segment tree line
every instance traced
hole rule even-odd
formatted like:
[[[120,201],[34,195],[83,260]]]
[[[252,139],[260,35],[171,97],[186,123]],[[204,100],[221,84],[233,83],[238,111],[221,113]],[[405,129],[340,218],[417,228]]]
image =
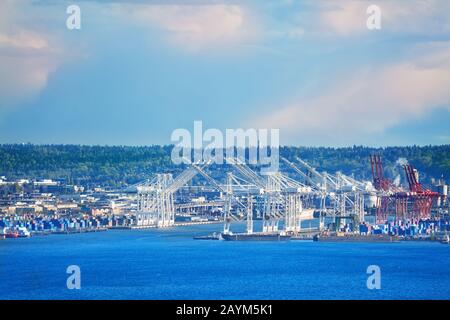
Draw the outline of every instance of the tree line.
[[[8,180],[21,179],[54,179],[63,181],[70,184],[94,185],[115,187],[136,183],[149,178],[156,172],[168,172],[176,174],[182,171],[185,167],[174,165],[171,160],[172,145],[132,146],[102,146],[66,145],[2,144],[0,148],[0,176],[6,176]],[[326,171],[332,173],[339,171],[359,179],[371,180],[372,176],[369,158],[370,154],[380,154],[383,160],[385,175],[389,178],[394,179],[400,175],[404,179],[401,164],[407,161],[420,171],[422,181],[430,183],[432,179],[438,179],[443,175],[447,180],[450,176],[450,145],[430,146],[406,146],[379,148],[356,146],[339,148],[325,147],[302,147],[286,146],[280,147],[280,155],[294,162],[296,157],[302,158],[320,171]],[[218,170],[219,166],[214,166],[209,169],[217,171],[213,175],[220,178],[226,170]],[[280,162],[281,169],[290,173],[293,171]]]

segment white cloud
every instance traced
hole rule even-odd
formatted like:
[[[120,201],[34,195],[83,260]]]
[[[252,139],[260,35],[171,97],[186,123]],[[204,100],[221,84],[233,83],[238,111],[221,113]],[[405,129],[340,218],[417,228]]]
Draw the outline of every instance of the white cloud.
[[[38,93],[46,86],[49,75],[56,67],[56,63],[51,59],[51,55],[44,52],[39,52],[34,56],[28,52],[14,50],[14,54],[4,55],[0,54],[0,69],[2,74],[0,77],[0,110],[16,105],[28,99]]]
[[[382,32],[407,34],[436,35],[441,35],[450,32],[450,2],[446,0],[424,0],[402,1],[378,0],[380,1],[362,0],[346,0],[337,2],[325,2],[325,4],[320,4],[317,9],[319,25],[315,28],[320,32],[326,34],[335,34],[343,36],[347,36],[361,34],[369,32],[366,27],[366,21],[368,17],[366,11],[369,5],[375,4],[380,7],[381,12]]]
[[[59,64],[58,54],[58,50],[50,36],[23,26],[24,15],[31,13],[25,2],[21,1],[16,2],[7,0],[0,3],[0,19],[2,22],[0,25],[0,112],[3,112],[28,99],[44,88],[47,83],[49,75]]]
[[[228,46],[238,44],[247,41],[256,35],[256,25],[247,10],[241,6],[235,5],[220,4],[204,5],[158,5],[120,4],[115,6],[117,12],[122,15],[130,16],[139,23],[159,29],[166,33],[170,42],[176,45],[191,51],[199,51],[203,49],[219,48],[222,49]]]
[[[256,120],[256,127],[275,128],[280,128],[282,136],[293,139],[306,136],[333,143],[351,143],[361,136],[379,133],[407,119],[418,118],[431,111],[444,106],[450,109],[450,44],[434,44],[416,50],[419,56],[410,60],[388,66],[355,71],[344,79],[337,79],[338,84],[315,97],[296,102],[271,110],[277,110]],[[433,53],[421,56],[425,50]]]
[[[347,35],[355,33],[365,31],[367,18],[366,13],[367,4],[363,2],[347,1],[336,4],[336,3],[329,8],[321,8],[319,15],[319,20],[325,32],[330,32],[342,35]]]
[[[0,46],[4,46],[8,47],[19,48],[44,49],[42,48],[48,47],[48,43],[46,39],[42,36],[32,31],[26,30],[19,30],[19,32],[14,35],[0,34]]]

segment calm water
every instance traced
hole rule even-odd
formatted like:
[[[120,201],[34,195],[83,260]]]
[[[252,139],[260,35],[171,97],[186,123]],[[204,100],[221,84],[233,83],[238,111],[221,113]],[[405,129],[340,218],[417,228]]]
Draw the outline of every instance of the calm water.
[[[204,225],[206,226],[183,227],[172,230],[130,230],[70,235],[59,235],[0,241],[0,299],[7,299],[446,299],[450,298],[450,246],[437,243],[398,243],[394,244],[334,243],[320,243],[293,241],[284,243],[201,241],[192,240],[192,236],[221,230],[221,225]],[[382,273],[382,290],[367,290],[366,285],[366,267],[373,264],[379,265]],[[81,290],[67,290],[66,285],[66,269],[68,265],[79,265],[81,269]]]

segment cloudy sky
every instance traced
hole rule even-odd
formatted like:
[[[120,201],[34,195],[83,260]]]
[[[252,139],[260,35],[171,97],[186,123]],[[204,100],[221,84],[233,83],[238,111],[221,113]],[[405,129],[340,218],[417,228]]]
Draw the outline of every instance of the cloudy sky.
[[[279,128],[281,144],[340,146],[359,144],[378,146],[416,144],[450,144],[450,1],[388,0],[354,1],[234,0],[100,1],[0,0],[0,143],[61,143],[142,145],[169,143],[171,132],[178,128],[193,129],[193,120],[202,120],[205,128]],[[81,9],[81,30],[68,30],[66,9],[69,4],[77,4]],[[367,30],[367,7],[375,3],[381,10],[381,30]]]

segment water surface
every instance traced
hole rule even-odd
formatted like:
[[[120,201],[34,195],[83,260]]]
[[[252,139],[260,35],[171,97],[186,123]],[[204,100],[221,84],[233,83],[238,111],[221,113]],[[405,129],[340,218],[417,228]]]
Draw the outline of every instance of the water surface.
[[[304,241],[276,242],[237,242],[192,240],[192,236],[221,230],[221,225],[201,225],[162,230],[121,230],[84,234],[43,236],[26,239],[9,239],[0,241],[0,299],[448,299],[450,295],[450,246],[437,243],[421,242],[381,243],[319,243]],[[81,290],[69,290],[66,286],[66,268],[70,265],[78,265],[81,269]],[[380,290],[368,290],[366,286],[367,275],[366,270],[369,265],[380,265],[382,278]]]

